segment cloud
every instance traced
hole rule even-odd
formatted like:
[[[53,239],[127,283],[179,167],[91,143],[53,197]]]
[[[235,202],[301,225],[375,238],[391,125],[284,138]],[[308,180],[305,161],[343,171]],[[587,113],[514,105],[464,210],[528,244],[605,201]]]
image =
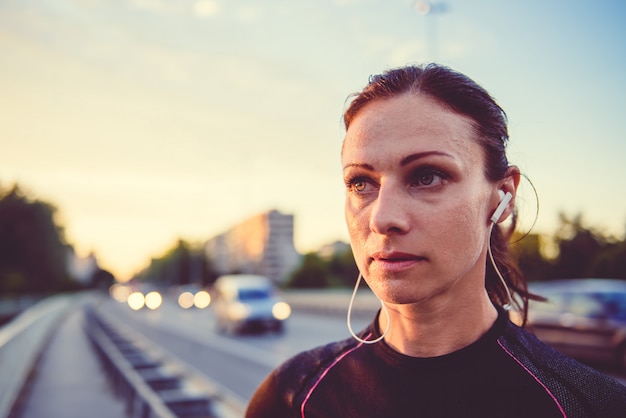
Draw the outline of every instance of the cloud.
[[[201,18],[210,18],[214,17],[219,14],[220,10],[220,5],[216,1],[212,0],[196,0],[193,6],[193,12],[196,17]]]
[[[247,23],[252,22],[256,22],[260,21],[264,17],[264,13],[262,9],[257,6],[251,5],[242,5],[235,10],[235,19],[241,22],[245,22]]]
[[[178,14],[182,11],[179,2],[169,2],[161,0],[132,0],[129,4],[131,9],[149,12],[154,14],[166,16],[174,14]]]

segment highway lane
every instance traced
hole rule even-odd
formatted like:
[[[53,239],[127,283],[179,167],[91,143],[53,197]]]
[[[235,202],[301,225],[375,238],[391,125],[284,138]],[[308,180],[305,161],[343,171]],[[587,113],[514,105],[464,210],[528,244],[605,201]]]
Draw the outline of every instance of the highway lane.
[[[273,368],[297,353],[324,343],[349,337],[345,317],[340,314],[315,314],[295,311],[289,319],[283,333],[249,334],[238,336],[224,336],[216,332],[212,310],[182,309],[167,298],[159,309],[152,311],[145,309],[134,312],[124,305],[108,299],[99,307],[118,322],[133,328],[178,359],[189,365],[212,381],[221,384],[233,397],[246,404],[256,388]],[[353,329],[362,329],[368,322],[364,317],[356,317],[353,322]]]

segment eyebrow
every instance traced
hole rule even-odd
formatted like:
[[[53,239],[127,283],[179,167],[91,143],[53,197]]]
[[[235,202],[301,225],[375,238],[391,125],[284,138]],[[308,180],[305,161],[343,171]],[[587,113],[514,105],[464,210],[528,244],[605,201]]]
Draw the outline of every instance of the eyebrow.
[[[449,158],[453,158],[452,155],[442,151],[428,151],[419,153],[411,154],[403,158],[400,162],[400,166],[405,166],[409,164],[414,161],[425,158],[431,156],[440,156]]]
[[[441,151],[427,151],[423,152],[411,154],[403,158],[400,162],[400,166],[405,166],[417,160],[432,156],[440,156],[449,158],[453,158],[453,156],[445,152]],[[364,163],[351,163],[344,166],[344,169],[351,167],[362,168],[373,171],[374,167],[370,164]]]

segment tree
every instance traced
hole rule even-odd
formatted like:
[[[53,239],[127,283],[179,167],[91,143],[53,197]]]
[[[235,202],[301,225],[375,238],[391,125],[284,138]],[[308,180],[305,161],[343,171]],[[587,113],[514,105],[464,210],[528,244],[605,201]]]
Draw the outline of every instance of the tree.
[[[609,278],[626,279],[626,242],[621,241],[611,244],[596,256],[592,261],[590,269],[590,276],[600,278]]]
[[[332,277],[332,282],[336,282],[339,286],[353,287],[358,277],[359,271],[356,265],[352,251],[350,249],[334,254],[329,261],[329,271]]]
[[[542,251],[542,236],[538,234],[528,234],[522,238],[520,237],[514,237],[511,247],[512,256],[517,260],[517,264],[527,282],[545,280],[553,277],[553,265],[551,261],[545,258]]]
[[[201,255],[202,277],[201,283],[203,287],[211,285],[216,281],[219,276],[219,274],[215,271],[214,264],[210,257]]]
[[[594,259],[607,247],[607,239],[601,234],[584,226],[582,219],[582,215],[578,215],[571,219],[560,213],[561,226],[557,232],[556,239],[557,239],[559,252],[554,267],[554,278],[577,278],[590,277]]]
[[[344,251],[336,251],[328,256],[323,256],[318,253],[313,252],[305,255],[299,268],[293,272],[286,287],[301,288],[349,287],[353,287],[359,273],[351,249]]]
[[[98,269],[93,273],[91,280],[91,287],[98,289],[105,290],[109,289],[115,282],[115,278],[113,274],[106,270],[102,269]]]
[[[57,225],[54,220],[56,209],[51,205],[42,201],[29,199],[16,184],[8,191],[0,190],[0,293],[33,293],[66,290],[74,286],[69,277],[67,269],[68,246],[65,242],[62,228]]]
[[[324,288],[329,286],[329,273],[327,264],[317,253],[308,253],[303,258],[301,266],[293,272],[287,284],[287,287],[296,288]]]
[[[152,259],[149,267],[138,274],[135,278],[140,281],[158,284],[163,286],[182,285],[194,283],[205,283],[205,281],[210,279],[210,272],[205,271],[208,267],[201,250],[193,248],[190,244],[180,238],[176,244],[161,257]]]

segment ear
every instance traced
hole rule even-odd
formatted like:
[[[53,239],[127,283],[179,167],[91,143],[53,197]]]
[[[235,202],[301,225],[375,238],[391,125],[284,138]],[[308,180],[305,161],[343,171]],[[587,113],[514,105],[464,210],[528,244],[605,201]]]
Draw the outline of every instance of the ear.
[[[502,180],[497,183],[498,204],[495,206],[499,206],[500,202],[503,202],[501,196],[507,193],[511,195],[510,199],[501,210],[501,214],[496,217],[495,223],[500,223],[507,219],[513,212],[515,205],[516,192],[520,181],[520,172],[518,166],[510,166]]]

